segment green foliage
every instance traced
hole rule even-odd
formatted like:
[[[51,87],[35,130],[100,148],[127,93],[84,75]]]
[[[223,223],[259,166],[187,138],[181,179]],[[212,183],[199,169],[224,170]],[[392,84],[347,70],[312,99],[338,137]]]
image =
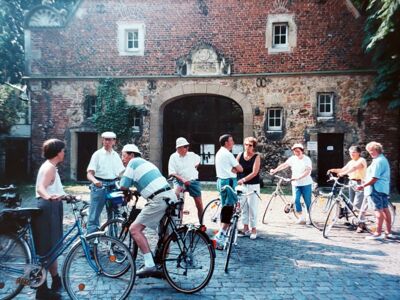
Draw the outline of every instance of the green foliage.
[[[367,53],[371,53],[373,66],[377,70],[377,74],[374,79],[373,87],[363,95],[362,103],[365,104],[370,101],[389,100],[389,108],[400,108],[400,15],[400,0],[370,0],[366,10],[368,17],[365,26],[365,35],[363,45]]]
[[[18,120],[18,116],[17,114],[20,109],[20,101],[14,90],[12,88],[5,85],[0,85],[0,116],[1,114],[0,123],[0,133],[6,133],[10,130],[11,126],[15,124]]]
[[[23,28],[24,22],[24,12],[29,10],[38,5],[42,4],[42,0],[0,0],[0,83],[8,82],[13,83],[20,83],[24,68],[24,32]],[[74,4],[77,0],[46,0],[45,3],[58,9],[63,8],[67,8]]]
[[[136,111],[135,107],[128,105],[123,94],[120,89],[120,87],[123,83],[123,81],[119,79],[105,78],[107,79],[101,79],[97,91],[97,99],[96,112],[93,117],[93,121],[98,132],[111,131],[115,132],[117,136],[120,145],[122,145],[130,142],[132,137],[132,132],[133,120],[132,116]]]

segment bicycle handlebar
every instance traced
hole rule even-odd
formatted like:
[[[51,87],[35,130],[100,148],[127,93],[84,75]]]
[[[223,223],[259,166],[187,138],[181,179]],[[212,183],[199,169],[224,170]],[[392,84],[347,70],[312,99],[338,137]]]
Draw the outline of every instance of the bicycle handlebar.
[[[334,185],[338,185],[338,186],[350,188],[350,187],[353,188],[357,185],[355,184],[350,183],[352,182],[348,183],[349,184],[339,182],[340,177],[334,176],[330,171],[327,175],[329,176],[328,182],[330,181],[334,181]]]
[[[278,175],[269,173],[270,175],[282,180],[282,181],[289,182],[292,180],[290,178],[286,178]]]
[[[14,190],[16,189],[16,185],[15,187],[13,184],[8,185],[10,186],[0,187],[0,191],[2,192]]]

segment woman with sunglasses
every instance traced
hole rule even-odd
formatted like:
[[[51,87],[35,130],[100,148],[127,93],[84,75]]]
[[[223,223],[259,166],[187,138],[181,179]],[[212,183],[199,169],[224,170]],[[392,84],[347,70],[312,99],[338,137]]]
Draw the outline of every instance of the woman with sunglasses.
[[[242,221],[244,228],[238,233],[242,236],[250,236],[250,239],[256,239],[257,235],[257,229],[256,231],[259,201],[258,196],[260,192],[260,178],[259,174],[260,168],[260,155],[254,151],[257,144],[257,139],[253,137],[247,137],[244,141],[244,152],[237,155],[237,160],[243,168],[243,172],[238,174],[238,185],[244,185],[248,191],[256,191],[250,195],[242,208]]]

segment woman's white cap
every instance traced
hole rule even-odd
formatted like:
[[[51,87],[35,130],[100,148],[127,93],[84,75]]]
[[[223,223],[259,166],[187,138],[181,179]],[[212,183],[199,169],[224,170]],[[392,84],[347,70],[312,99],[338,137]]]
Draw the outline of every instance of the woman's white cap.
[[[293,150],[297,148],[299,148],[303,150],[304,150],[304,148],[302,144],[301,143],[297,143],[295,144],[290,148]]]

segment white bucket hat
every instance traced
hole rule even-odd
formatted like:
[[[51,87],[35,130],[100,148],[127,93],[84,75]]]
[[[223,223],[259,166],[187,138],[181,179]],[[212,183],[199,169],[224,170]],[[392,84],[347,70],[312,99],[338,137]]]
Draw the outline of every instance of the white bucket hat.
[[[184,138],[183,137],[179,137],[178,139],[177,137],[176,144],[176,148],[189,145],[189,142]]]
[[[295,143],[291,148],[291,150],[295,150],[293,149],[299,148],[303,150],[304,152],[304,148],[302,144],[300,143]]]
[[[103,132],[101,136],[103,138],[112,139],[116,139],[116,134],[113,132]]]
[[[123,147],[122,152],[132,152],[136,153],[141,154],[141,153],[137,146],[133,144],[127,144]]]

